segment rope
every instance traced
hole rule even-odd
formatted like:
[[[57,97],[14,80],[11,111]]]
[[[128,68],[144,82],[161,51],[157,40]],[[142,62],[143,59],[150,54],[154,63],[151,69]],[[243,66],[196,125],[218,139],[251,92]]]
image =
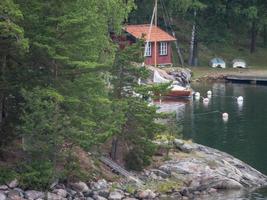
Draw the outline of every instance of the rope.
[[[156,10],[156,6],[155,4],[153,11],[153,13],[151,19],[149,30],[148,37],[146,41],[144,55],[144,57],[146,57],[146,53],[148,49],[148,45],[150,40],[152,28],[153,23],[155,15]]]
[[[169,27],[171,31],[174,38],[176,38],[176,35],[174,29],[173,30],[171,23],[170,25],[171,18],[168,12],[167,11],[166,5],[165,4],[163,0],[160,0],[161,4],[163,8],[163,17],[165,25],[167,28],[168,30],[168,26]],[[184,60],[181,52],[179,46],[178,42],[176,39],[175,44],[179,58],[180,62],[183,68],[184,64]],[[167,20],[167,24],[165,19],[166,15],[168,19]]]
[[[202,113],[196,113],[194,114],[195,116],[204,115],[216,113],[223,113],[221,111],[217,110],[214,111]]]

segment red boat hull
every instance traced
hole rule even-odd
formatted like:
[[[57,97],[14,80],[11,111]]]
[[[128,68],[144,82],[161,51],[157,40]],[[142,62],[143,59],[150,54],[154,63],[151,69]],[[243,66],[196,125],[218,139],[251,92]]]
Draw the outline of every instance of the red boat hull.
[[[192,95],[192,91],[190,90],[172,90],[174,91],[170,91],[170,92],[166,94],[166,96],[173,97],[190,97]]]

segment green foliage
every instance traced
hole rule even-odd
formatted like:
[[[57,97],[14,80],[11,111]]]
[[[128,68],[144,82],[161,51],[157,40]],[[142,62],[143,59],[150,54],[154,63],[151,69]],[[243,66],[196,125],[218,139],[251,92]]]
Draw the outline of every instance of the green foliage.
[[[83,181],[85,182],[91,179],[90,175],[91,175],[88,171],[84,171],[79,164],[79,161],[77,157],[73,155],[72,154],[71,150],[70,149],[66,156],[62,158],[64,164],[64,168],[60,173],[59,171],[59,175],[58,175],[61,181],[66,182],[67,180],[68,184],[70,182]]]
[[[0,184],[5,184],[13,180],[18,177],[18,175],[12,167],[2,167],[1,165],[0,170]]]
[[[32,158],[45,159],[51,159],[53,155],[58,153],[60,146],[63,142],[62,140],[65,134],[67,134],[72,130],[66,127],[69,127],[69,122],[68,117],[63,114],[61,107],[61,105],[64,99],[60,94],[53,89],[50,88],[44,89],[37,87],[30,91],[22,90],[22,95],[25,101],[24,106],[24,111],[21,119],[23,123],[20,129],[22,134],[24,138],[24,148],[31,153]]]
[[[138,85],[137,82],[138,78],[146,78],[149,74],[144,67],[133,65],[134,61],[140,62],[142,58],[142,54],[140,51],[141,42],[118,51],[116,57],[112,70],[112,79],[113,89],[111,95],[113,99],[113,104],[116,111],[117,118],[116,119],[116,136],[117,140],[121,140],[130,147],[131,150],[125,156],[126,165],[131,169],[140,170],[145,166],[149,165],[151,157],[154,153],[155,149],[151,141],[156,133],[164,129],[164,126],[155,122],[155,119],[162,117],[156,112],[156,107],[149,106],[145,99],[152,96],[151,91],[155,91],[156,88],[159,89],[158,87],[142,86]],[[135,95],[137,91],[140,95]],[[147,97],[142,99],[140,96]],[[116,147],[112,146],[115,150]]]
[[[33,161],[29,163],[24,163],[24,164],[20,166],[19,173],[19,182],[21,187],[25,189],[29,189],[28,188],[37,190],[48,189],[51,184],[52,184],[53,179],[53,165],[51,162],[47,161]]]

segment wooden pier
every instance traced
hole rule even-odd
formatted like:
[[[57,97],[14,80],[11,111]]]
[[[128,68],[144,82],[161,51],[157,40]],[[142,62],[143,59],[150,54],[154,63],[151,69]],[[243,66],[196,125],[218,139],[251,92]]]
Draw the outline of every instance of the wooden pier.
[[[232,82],[246,83],[255,84],[267,84],[267,76],[257,76],[241,75],[229,75],[225,77],[226,80]]]

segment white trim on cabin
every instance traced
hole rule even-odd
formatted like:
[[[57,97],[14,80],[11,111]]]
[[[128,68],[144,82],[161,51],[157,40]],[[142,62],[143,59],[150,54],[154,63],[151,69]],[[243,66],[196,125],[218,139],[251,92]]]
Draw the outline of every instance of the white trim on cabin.
[[[168,55],[168,43],[166,42],[160,42],[160,55]]]
[[[152,47],[151,42],[147,42],[145,46],[145,52],[144,56],[146,57],[150,57],[152,54]]]

